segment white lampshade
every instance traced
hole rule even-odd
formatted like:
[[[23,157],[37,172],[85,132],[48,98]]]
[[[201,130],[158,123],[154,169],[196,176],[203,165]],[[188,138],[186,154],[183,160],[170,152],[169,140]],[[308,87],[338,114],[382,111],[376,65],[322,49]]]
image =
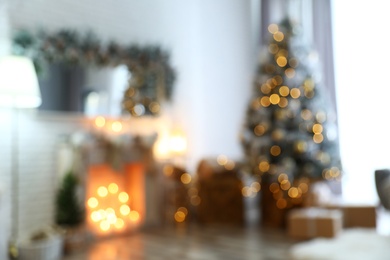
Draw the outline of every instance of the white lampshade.
[[[41,103],[41,96],[37,77],[34,66],[31,60],[25,57],[19,56],[6,56],[0,58],[0,107],[6,107],[29,108],[38,107]]]

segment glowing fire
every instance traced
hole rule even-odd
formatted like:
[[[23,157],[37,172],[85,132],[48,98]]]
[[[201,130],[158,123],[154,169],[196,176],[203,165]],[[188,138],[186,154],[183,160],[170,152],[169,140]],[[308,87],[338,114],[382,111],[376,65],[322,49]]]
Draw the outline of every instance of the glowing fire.
[[[129,174],[114,172],[111,168],[106,165],[100,165],[98,166],[92,166],[89,170],[88,195],[86,203],[87,208],[88,222],[90,228],[94,233],[103,235],[107,234],[123,232],[139,224],[141,220],[140,217],[141,215],[138,210],[140,203],[140,195],[137,199],[137,193],[132,192],[130,187],[126,184],[126,178]],[[138,174],[132,167],[131,175]],[[136,196],[134,202],[132,196]],[[136,210],[131,208],[131,204]],[[136,188],[131,189],[136,191]]]
[[[113,229],[121,230],[127,227],[129,221],[136,222],[139,218],[139,214],[136,210],[131,210],[128,204],[129,200],[129,196],[125,191],[119,192],[119,186],[115,183],[111,183],[106,187],[101,185],[96,191],[97,197],[90,197],[87,202],[88,206],[91,211],[90,215],[90,219],[98,225],[101,231],[109,231]],[[106,207],[102,206],[108,204],[115,206],[115,210],[113,207]]]

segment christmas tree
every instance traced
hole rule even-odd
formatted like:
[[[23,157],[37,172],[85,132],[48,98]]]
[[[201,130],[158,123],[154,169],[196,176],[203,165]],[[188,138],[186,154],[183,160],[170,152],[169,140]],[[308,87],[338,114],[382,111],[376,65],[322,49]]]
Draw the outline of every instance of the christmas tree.
[[[326,101],[325,94],[321,89],[318,70],[314,57],[315,52],[305,44],[299,33],[299,27],[288,19],[284,19],[280,24],[271,24],[268,28],[271,39],[263,56],[256,76],[252,98],[247,113],[242,142],[250,172],[260,178],[263,188],[271,191],[277,208],[281,209],[288,208],[301,203],[312,182],[319,180],[340,180],[341,170],[337,138],[336,122],[332,118],[329,110],[330,106]]]
[[[77,196],[77,192],[78,180],[76,176],[70,170],[63,178],[60,189],[58,190],[56,198],[56,208],[55,221],[57,225],[69,227],[76,226],[80,224],[84,221],[84,209]]]

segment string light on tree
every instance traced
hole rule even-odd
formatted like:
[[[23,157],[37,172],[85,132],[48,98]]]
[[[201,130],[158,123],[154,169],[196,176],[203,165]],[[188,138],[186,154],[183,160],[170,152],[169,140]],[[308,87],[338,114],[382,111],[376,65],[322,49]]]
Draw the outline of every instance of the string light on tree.
[[[268,27],[270,42],[262,52],[260,64],[254,85],[252,99],[247,111],[245,127],[242,136],[242,144],[246,155],[247,169],[261,180],[262,190],[266,189],[271,192],[278,209],[288,208],[300,203],[309,190],[310,181],[321,179],[326,180],[339,180],[341,173],[341,168],[337,140],[331,133],[330,129],[336,129],[335,122],[332,118],[323,92],[320,85],[318,69],[314,59],[318,56],[305,44],[298,33],[297,26],[289,19],[285,19],[279,24],[272,24]],[[251,189],[247,186],[243,191],[244,196],[250,196]]]

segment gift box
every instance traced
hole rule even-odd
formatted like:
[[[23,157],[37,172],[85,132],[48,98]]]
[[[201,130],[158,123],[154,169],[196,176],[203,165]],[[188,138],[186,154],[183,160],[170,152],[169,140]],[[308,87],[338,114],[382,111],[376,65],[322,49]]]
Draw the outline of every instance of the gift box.
[[[343,227],[346,228],[358,227],[369,228],[376,228],[376,221],[377,217],[376,212],[376,207],[373,205],[363,205],[355,204],[339,203],[337,204],[333,204],[327,205],[323,208],[332,209],[340,209],[343,214]]]
[[[288,235],[293,238],[298,239],[308,239],[318,237],[324,237],[331,238],[337,236],[342,229],[342,220],[343,216],[341,211],[337,209],[309,208],[303,208],[301,209],[294,209],[289,212],[287,218],[287,227]]]

